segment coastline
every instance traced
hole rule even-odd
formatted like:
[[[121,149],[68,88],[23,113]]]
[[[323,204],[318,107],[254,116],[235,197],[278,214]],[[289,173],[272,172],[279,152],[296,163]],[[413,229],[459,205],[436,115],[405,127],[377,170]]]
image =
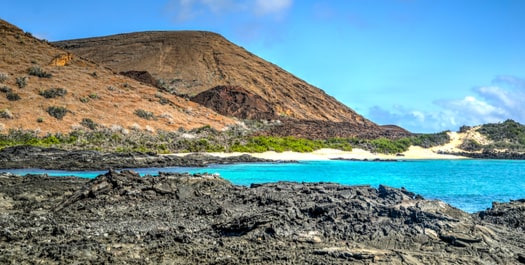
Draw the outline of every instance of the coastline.
[[[356,148],[351,151],[343,151],[335,149],[320,149],[312,152],[306,153],[293,152],[289,151],[281,152],[269,151],[261,153],[250,153],[234,152],[230,153],[220,152],[215,152],[205,153],[208,155],[223,158],[233,157],[243,155],[249,155],[256,158],[277,161],[290,161],[294,160],[299,161],[306,161],[339,160],[423,160],[443,160],[468,159],[468,157],[446,154],[441,154],[437,150],[412,146],[406,152],[399,154],[387,154],[373,153],[362,149]],[[169,155],[184,156],[189,153],[178,153]]]

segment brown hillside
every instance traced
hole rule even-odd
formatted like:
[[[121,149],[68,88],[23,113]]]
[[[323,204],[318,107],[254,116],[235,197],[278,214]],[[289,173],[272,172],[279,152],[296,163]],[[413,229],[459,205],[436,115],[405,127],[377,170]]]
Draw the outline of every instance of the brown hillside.
[[[3,132],[9,129],[20,129],[39,130],[43,133],[67,132],[80,127],[83,119],[91,119],[94,123],[119,130],[140,128],[152,131],[159,130],[176,130],[182,127],[188,129],[208,125],[220,129],[236,122],[231,119],[218,114],[198,104],[168,93],[159,92],[157,88],[124,76],[115,74],[110,70],[85,60],[53,46],[46,42],[35,38],[7,22],[0,20],[0,88],[0,128]],[[64,107],[68,110],[63,118],[58,119],[50,115],[48,109],[52,107]],[[49,78],[30,75],[28,69],[39,67],[43,72],[51,74]],[[26,77],[27,86],[20,88],[18,84]],[[136,114],[142,110],[142,117]]]
[[[278,67],[252,54],[215,33],[195,31],[172,31],[168,32],[143,32],[57,42],[55,44],[76,54],[107,66],[117,72],[136,70],[150,72],[155,78],[164,80],[166,85],[175,93],[193,96],[210,89],[222,86],[239,87],[259,97],[270,104],[272,111],[279,117],[303,120],[316,120],[338,122],[347,122],[366,128],[378,127],[329,95]]]

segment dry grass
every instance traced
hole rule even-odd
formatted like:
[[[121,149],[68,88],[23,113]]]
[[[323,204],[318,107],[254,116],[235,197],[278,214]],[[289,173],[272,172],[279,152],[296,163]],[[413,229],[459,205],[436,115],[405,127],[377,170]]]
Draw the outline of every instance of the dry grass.
[[[66,51],[54,47],[45,41],[38,40],[0,19],[0,71],[11,76],[1,84],[9,87],[20,96],[20,100],[10,101],[5,97],[0,97],[0,109],[9,111],[13,115],[13,119],[0,119],[0,130],[15,129],[38,130],[43,133],[68,132],[79,126],[83,119],[90,119],[100,125],[108,127],[115,126],[129,128],[135,124],[143,128],[151,128],[158,130],[173,131],[181,127],[187,129],[201,127],[207,124],[219,130],[236,122],[231,119],[220,115],[197,104],[167,93],[162,93],[162,97],[169,101],[169,104],[160,104],[158,96],[159,92],[156,88],[142,84],[129,78],[115,74],[106,68],[74,56],[72,61],[64,66],[50,66],[52,60]],[[67,94],[62,97],[48,98],[39,95],[40,91],[57,87],[67,89]],[[46,111],[49,106],[65,107],[69,112],[60,121],[49,115]],[[52,74],[52,78],[41,78],[28,75],[28,69],[36,64],[45,71]],[[149,120],[141,118],[133,113],[138,109],[143,109],[152,113],[157,118]],[[27,76],[27,87],[19,88],[16,82],[16,78]]]

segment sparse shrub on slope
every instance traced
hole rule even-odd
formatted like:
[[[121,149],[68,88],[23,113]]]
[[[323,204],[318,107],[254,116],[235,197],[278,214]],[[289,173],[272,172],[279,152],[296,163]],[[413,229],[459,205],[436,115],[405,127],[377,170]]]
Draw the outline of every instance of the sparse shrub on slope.
[[[85,127],[90,129],[93,130],[97,129],[98,125],[97,123],[96,123],[92,120],[88,118],[83,118],[80,124]]]
[[[6,98],[11,101],[16,101],[21,99],[21,97],[16,93],[10,92],[6,94]]]
[[[3,72],[0,72],[0,83],[1,83],[5,82],[8,78],[8,74]]]
[[[4,86],[0,87],[0,92],[7,93],[13,92],[12,91],[12,89],[7,86]]]
[[[142,109],[138,109],[133,113],[139,117],[148,120],[150,120],[154,119],[154,114],[151,112]]]
[[[479,143],[476,141],[472,139],[467,139],[458,147],[466,151],[470,151],[470,152],[474,151],[478,151],[482,149],[483,146]]]
[[[16,83],[19,88],[24,88],[27,84],[27,77],[23,76],[24,77],[17,77],[16,79]]]
[[[60,96],[61,97],[65,96],[67,94],[67,90],[63,88],[51,88],[49,89],[38,92],[40,93],[38,94],[46,98],[55,98]]]
[[[9,119],[13,119],[14,117],[10,110],[8,109],[4,109],[0,110],[0,118]]]
[[[33,66],[28,69],[28,74],[31,75],[43,78],[51,78],[52,76],[52,74],[44,71],[38,66]]]
[[[47,111],[50,116],[54,117],[59,120],[60,120],[70,111],[66,109],[68,108],[56,106],[51,106],[47,108]]]

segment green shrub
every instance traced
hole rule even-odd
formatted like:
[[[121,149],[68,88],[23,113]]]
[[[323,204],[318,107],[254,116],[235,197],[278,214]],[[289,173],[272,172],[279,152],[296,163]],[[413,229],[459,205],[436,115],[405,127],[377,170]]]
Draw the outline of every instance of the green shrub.
[[[16,79],[16,83],[19,88],[24,88],[27,84],[27,77],[23,76],[24,77],[17,77]]]
[[[8,78],[8,74],[3,72],[0,72],[0,83],[1,83],[5,82]]]
[[[151,112],[142,109],[138,109],[134,112],[138,117],[148,120],[154,119],[154,114]]]
[[[67,94],[67,90],[63,88],[51,88],[49,89],[38,92],[40,93],[38,94],[46,98],[55,98],[60,96],[62,97],[66,95]]]
[[[21,99],[21,98],[17,93],[9,92],[6,96],[8,100],[12,101],[16,101]]]
[[[0,92],[7,93],[13,92],[12,91],[12,89],[6,86],[2,86],[1,88],[0,86]]]
[[[9,109],[2,109],[4,110],[0,110],[0,118],[9,119],[13,119],[14,117],[12,113],[11,113]]]
[[[52,76],[52,74],[44,71],[38,66],[33,66],[28,69],[28,74],[31,75],[43,78],[51,78]]]
[[[449,136],[447,131],[442,132],[433,134],[418,134],[411,137],[410,136],[410,140],[413,145],[420,146],[424,148],[429,148],[435,146],[443,145],[449,142],[450,142],[450,136]]]
[[[43,121],[45,120],[41,117],[39,117],[39,119],[38,117],[36,121],[39,123],[45,122]]]
[[[66,109],[68,108],[56,106],[51,106],[47,108],[47,112],[50,116],[54,117],[59,120],[60,120],[70,111]]]
[[[459,147],[464,150],[467,151],[478,151],[482,149],[482,145],[476,141],[472,139],[466,139]]]
[[[93,130],[97,129],[98,125],[97,123],[96,123],[92,120],[88,118],[83,118],[80,124],[85,127],[90,129]]]
[[[370,143],[372,146],[372,151],[379,152],[379,153],[392,154],[401,153],[407,151],[410,146],[411,146],[411,140],[407,138],[402,138],[397,140],[393,140],[385,138],[380,138],[372,140],[371,139]]]

